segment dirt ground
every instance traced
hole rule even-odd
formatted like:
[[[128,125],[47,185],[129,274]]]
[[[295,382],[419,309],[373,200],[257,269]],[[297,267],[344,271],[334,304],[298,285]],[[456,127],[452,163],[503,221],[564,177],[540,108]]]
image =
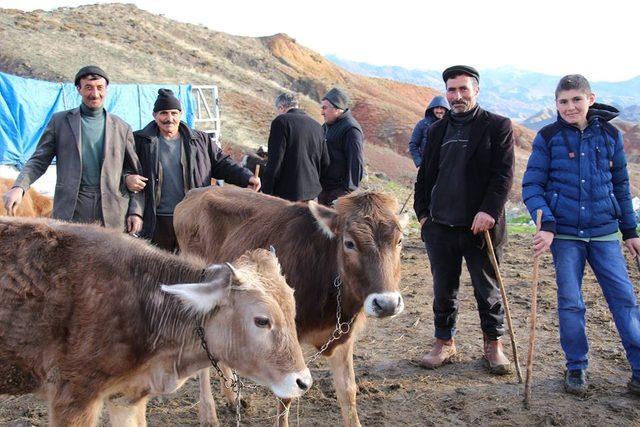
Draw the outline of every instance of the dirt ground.
[[[562,387],[564,360],[558,337],[554,275],[550,255],[544,257],[541,267],[538,312],[538,334],[533,381],[531,410],[524,410],[522,403],[523,386],[517,383],[516,374],[500,377],[488,375],[482,363],[482,338],[471,285],[467,274],[463,274],[457,341],[459,356],[456,362],[433,371],[422,370],[415,362],[431,344],[433,331],[431,303],[432,283],[422,242],[414,235],[404,241],[402,287],[406,308],[397,318],[370,322],[356,344],[355,363],[358,386],[358,409],[362,424],[367,426],[490,425],[640,425],[640,399],[630,395],[626,388],[630,370],[616,330],[599,287],[590,271],[585,277],[583,293],[588,309],[588,332],[591,346],[590,369],[590,395],[584,399],[564,394]],[[530,292],[531,257],[528,247],[531,235],[512,235],[506,250],[501,272],[505,279],[521,360],[526,359]],[[327,364],[322,360],[310,365],[315,382],[313,388],[291,410],[290,425],[315,426],[340,425],[341,419]],[[197,382],[191,379],[175,396],[152,400],[148,406],[148,421],[150,426],[197,426]],[[0,397],[0,425],[46,425],[46,406],[31,395],[16,397]],[[246,395],[248,406],[242,413],[244,425],[259,426],[274,424],[275,408],[272,396],[265,389],[249,390]],[[235,425],[235,415],[216,394],[221,425]],[[631,279],[637,284],[640,277],[634,267]],[[506,349],[511,355],[511,347],[506,338]]]

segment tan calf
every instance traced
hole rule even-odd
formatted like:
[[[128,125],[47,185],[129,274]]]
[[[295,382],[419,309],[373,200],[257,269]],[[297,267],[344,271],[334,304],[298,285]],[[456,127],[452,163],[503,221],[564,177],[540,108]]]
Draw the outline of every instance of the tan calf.
[[[155,249],[143,242],[119,233],[95,226],[77,225],[48,220],[31,220],[0,217],[0,394],[35,393],[48,401],[50,424],[54,426],[95,425],[103,402],[107,404],[112,425],[145,426],[145,405],[150,396],[176,391],[189,376],[210,364],[194,331],[197,326],[204,327],[206,343],[216,359],[236,369],[241,374],[269,387],[282,399],[302,395],[312,383],[297,340],[293,292],[286,284],[275,256],[264,250],[253,251],[239,257],[233,264],[208,266],[198,259],[184,259]]]

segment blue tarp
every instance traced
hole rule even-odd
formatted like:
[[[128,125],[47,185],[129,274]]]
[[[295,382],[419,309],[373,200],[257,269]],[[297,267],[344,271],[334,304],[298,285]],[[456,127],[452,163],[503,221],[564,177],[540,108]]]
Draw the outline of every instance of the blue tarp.
[[[24,78],[0,72],[0,164],[16,165],[20,169],[35,150],[36,145],[52,115],[56,112],[78,107],[82,101],[73,83],[56,83]],[[104,108],[117,115],[131,125],[134,130],[141,129],[153,119],[152,112],[158,89],[163,88],[171,89],[181,101],[183,110],[183,120],[192,128],[195,117],[195,101],[191,93],[191,85],[121,84],[109,84]]]

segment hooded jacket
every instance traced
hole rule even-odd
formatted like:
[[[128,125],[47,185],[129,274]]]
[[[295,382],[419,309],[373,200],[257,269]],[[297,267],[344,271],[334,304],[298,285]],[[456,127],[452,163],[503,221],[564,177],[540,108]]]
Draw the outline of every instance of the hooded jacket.
[[[569,124],[558,115],[557,121],[541,129],[536,136],[523,180],[522,191],[523,199],[533,218],[539,208],[543,211],[542,230],[584,238],[602,236],[621,231],[624,239],[637,237],[635,216],[632,206],[626,157],[623,148],[623,140],[621,132],[608,122],[618,115],[618,109],[602,104],[594,104],[587,113],[588,126],[582,131]]]
[[[429,127],[439,119],[433,114],[433,109],[437,107],[445,108],[448,112],[449,108],[448,101],[442,96],[436,96],[431,101],[426,109],[424,118],[419,121],[414,128],[409,144],[409,149],[415,165],[419,167],[422,162],[422,158],[427,141],[426,137]]]

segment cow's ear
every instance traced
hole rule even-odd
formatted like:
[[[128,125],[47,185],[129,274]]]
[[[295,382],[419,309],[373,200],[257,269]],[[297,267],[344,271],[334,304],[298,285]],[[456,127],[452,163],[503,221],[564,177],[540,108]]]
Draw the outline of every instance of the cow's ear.
[[[403,213],[403,214],[399,216],[399,223],[401,230],[404,230],[408,224],[410,219],[410,217],[408,213]]]
[[[308,205],[309,209],[319,226],[322,231],[326,236],[330,238],[334,238],[336,233],[335,232],[337,225],[337,214],[334,209],[328,208],[313,201],[309,201]]]
[[[206,269],[214,272],[214,277],[205,282],[197,283],[189,283],[161,286],[162,291],[179,297],[183,304],[195,312],[204,314],[212,311],[215,307],[224,305],[228,303],[233,271],[226,265],[214,265]]]

